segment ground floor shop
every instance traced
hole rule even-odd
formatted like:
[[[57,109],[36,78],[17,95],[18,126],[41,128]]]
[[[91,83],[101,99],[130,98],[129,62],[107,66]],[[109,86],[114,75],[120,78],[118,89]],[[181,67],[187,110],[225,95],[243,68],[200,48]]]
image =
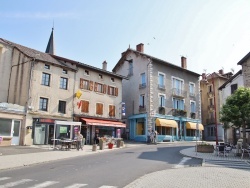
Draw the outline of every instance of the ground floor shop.
[[[23,138],[25,135],[25,128],[24,123],[25,119],[25,110],[23,106],[15,105],[17,104],[4,103],[0,103],[0,146],[19,145],[23,145]]]
[[[147,142],[148,136],[151,132],[156,130],[158,134],[157,137],[157,142],[165,142],[182,141],[180,140],[187,141],[193,141],[202,139],[202,132],[204,129],[203,125],[199,123],[199,120],[182,117],[168,116],[157,116],[151,117],[151,124],[148,123],[148,118],[147,114],[138,114],[128,118],[129,132],[129,138],[132,140],[142,142]]]

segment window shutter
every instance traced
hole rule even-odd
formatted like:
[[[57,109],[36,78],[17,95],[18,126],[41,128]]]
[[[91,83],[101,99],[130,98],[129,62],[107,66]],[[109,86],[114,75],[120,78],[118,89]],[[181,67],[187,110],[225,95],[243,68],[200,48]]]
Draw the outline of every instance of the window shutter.
[[[80,78],[80,87],[82,90],[83,86],[83,80],[84,79]]]
[[[89,113],[89,101],[82,101],[82,112]]]
[[[103,104],[99,103],[96,103],[96,114],[101,115],[103,115]]]
[[[110,86],[108,86],[108,89],[107,94],[110,95]]]
[[[104,84],[103,87],[103,93],[105,94],[106,93],[107,85]]]
[[[118,96],[118,88],[115,88],[115,96]]]
[[[92,91],[93,89],[93,81],[90,81],[89,84],[89,90]]]
[[[112,116],[112,105],[109,105],[109,116]]]
[[[94,90],[96,93],[97,89],[98,83],[95,82],[94,86]]]

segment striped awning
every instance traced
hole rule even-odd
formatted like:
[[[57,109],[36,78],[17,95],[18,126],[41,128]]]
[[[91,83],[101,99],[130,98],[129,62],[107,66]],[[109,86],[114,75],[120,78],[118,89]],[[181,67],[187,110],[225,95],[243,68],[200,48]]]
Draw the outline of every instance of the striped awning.
[[[156,121],[156,126],[161,126],[168,127],[177,128],[177,126],[178,126],[176,121],[172,120],[164,119],[157,118]]]
[[[87,125],[103,126],[116,127],[120,127],[125,128],[126,126],[127,125],[123,123],[118,121],[112,121],[104,120],[94,119],[84,118],[80,118],[84,121],[85,121]]]

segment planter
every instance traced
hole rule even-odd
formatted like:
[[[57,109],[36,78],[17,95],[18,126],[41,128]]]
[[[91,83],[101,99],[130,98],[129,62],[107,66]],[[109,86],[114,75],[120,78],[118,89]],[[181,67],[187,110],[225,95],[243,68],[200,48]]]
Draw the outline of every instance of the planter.
[[[95,143],[92,147],[92,151],[96,151],[97,149],[97,145]]]
[[[214,152],[214,148],[213,145],[197,145],[197,152],[204,153],[213,153]]]
[[[108,145],[109,150],[110,149],[112,149],[114,144],[110,143]]]

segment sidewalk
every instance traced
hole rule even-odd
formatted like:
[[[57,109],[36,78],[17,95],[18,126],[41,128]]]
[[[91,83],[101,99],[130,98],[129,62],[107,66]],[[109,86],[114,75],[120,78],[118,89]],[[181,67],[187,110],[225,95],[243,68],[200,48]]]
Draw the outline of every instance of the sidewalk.
[[[160,171],[145,175],[132,182],[124,188],[150,188],[169,187],[179,188],[186,187],[184,188],[203,187],[219,187],[236,188],[234,187],[249,188],[250,186],[250,171],[221,167],[184,167],[176,168]],[[7,169],[31,165],[36,163],[40,163],[80,156],[86,155],[99,154],[103,152],[109,152],[120,148],[107,149],[107,147],[103,150],[92,151],[92,145],[86,145],[83,147],[83,151],[78,151],[74,149],[70,151],[66,151],[54,150],[48,146],[43,146],[38,148],[37,146],[25,146],[26,148],[35,150],[35,154],[32,150],[33,153],[29,153],[9,155],[4,155],[4,151],[2,156],[0,156],[0,169]],[[238,160],[245,161],[249,159],[242,159],[231,156],[227,157],[219,157],[214,154],[206,153],[195,153],[195,147],[191,147],[186,149],[181,150],[180,153],[185,156],[200,158],[204,160],[208,159],[213,160],[230,160],[233,164],[233,161]],[[126,143],[125,147],[139,146],[142,143]]]

